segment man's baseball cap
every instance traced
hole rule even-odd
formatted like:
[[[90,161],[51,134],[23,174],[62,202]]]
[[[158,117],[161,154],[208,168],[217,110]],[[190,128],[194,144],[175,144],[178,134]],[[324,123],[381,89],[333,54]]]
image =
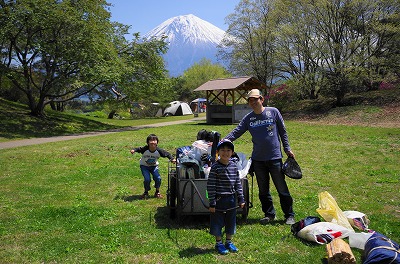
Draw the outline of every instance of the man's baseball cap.
[[[233,152],[234,150],[234,145],[230,140],[226,139],[222,139],[217,145],[217,149],[218,151],[221,147],[226,146],[228,146]]]
[[[261,98],[263,97],[261,91],[257,89],[252,89],[252,91],[251,89],[249,93],[248,91],[247,98],[247,99],[252,98]]]

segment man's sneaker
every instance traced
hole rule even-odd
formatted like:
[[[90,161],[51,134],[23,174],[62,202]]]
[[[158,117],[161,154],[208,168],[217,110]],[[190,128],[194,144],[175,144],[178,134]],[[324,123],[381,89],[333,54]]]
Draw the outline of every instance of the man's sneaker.
[[[260,223],[263,224],[267,224],[277,219],[276,218],[275,216],[265,216],[264,218],[260,219]]]
[[[222,243],[217,243],[215,246],[215,248],[218,252],[219,254],[224,255],[228,254],[229,251],[228,251]]]
[[[295,224],[295,220],[293,216],[289,216],[286,220],[286,224],[288,225],[292,225]]]
[[[147,199],[149,197],[148,192],[144,192],[141,196],[141,199]]]
[[[162,195],[160,194],[161,193],[156,191],[154,197],[157,198],[162,198]]]
[[[231,252],[234,253],[238,252],[238,250],[235,245],[231,242],[227,242],[229,243],[225,243],[225,248]]]

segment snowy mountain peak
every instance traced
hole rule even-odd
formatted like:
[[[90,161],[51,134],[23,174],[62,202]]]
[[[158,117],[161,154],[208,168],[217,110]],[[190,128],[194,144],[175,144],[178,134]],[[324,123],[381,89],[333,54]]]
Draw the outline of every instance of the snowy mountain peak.
[[[176,41],[181,41],[184,43],[190,43],[195,44],[199,42],[210,43],[217,45],[220,43],[225,33],[223,30],[217,27],[206,21],[199,18],[192,14],[187,14],[189,15],[184,15],[173,17],[165,21],[158,26],[144,35],[145,40],[152,37],[158,37],[167,36],[167,41],[171,43],[171,42]]]
[[[197,17],[191,14],[185,15],[173,17],[165,21],[144,35],[143,38],[146,39],[166,37],[165,41],[168,43],[168,49],[167,53],[163,55],[168,70],[171,76],[178,76],[195,63],[199,62],[204,58],[211,60],[211,62],[216,63],[217,61],[217,47],[224,37],[225,33],[224,31],[208,22]]]

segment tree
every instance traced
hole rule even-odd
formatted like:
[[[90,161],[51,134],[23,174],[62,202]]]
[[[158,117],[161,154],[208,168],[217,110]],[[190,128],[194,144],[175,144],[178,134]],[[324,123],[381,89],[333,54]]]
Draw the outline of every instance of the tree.
[[[274,4],[274,0],[258,0],[254,1],[246,0],[242,0],[235,9],[234,13],[229,15],[226,19],[228,25],[228,29],[222,43],[219,48],[219,56],[229,63],[229,70],[236,75],[244,75],[255,76],[261,81],[267,84],[272,84],[276,76],[276,51],[275,40],[276,36],[274,30],[276,23],[275,17],[272,14]]]
[[[89,92],[112,80],[118,76],[121,65],[116,48],[113,44],[114,29],[109,20],[110,14],[104,9],[108,4],[102,0],[59,1],[45,0],[23,0],[19,1],[0,1],[0,19],[2,23],[1,46],[1,54],[8,54],[2,56],[1,71],[12,82],[14,86],[26,95],[32,115],[39,116],[44,115],[44,108],[47,104],[67,101]]]
[[[287,15],[291,18],[287,27],[291,29],[285,32],[283,40],[293,40],[284,46],[288,49],[284,52],[292,51],[292,56],[286,60],[290,65],[290,60],[300,59],[295,68],[304,67],[304,71],[296,72],[296,76],[312,76],[311,83],[304,79],[306,85],[325,84],[323,91],[328,94],[333,94],[336,98],[337,105],[341,104],[345,94],[374,80],[380,79],[380,71],[377,67],[383,63],[379,57],[384,49],[384,43],[393,38],[394,34],[387,34],[391,31],[390,26],[381,22],[399,11],[394,1],[352,0],[307,0],[289,1],[281,0],[283,8],[288,11]],[[301,53],[295,53],[298,49]],[[313,91],[312,86],[308,90]]]
[[[195,99],[197,97],[205,97],[200,93],[195,93],[192,91],[206,82],[213,79],[224,78],[230,77],[231,75],[224,67],[218,64],[214,64],[208,59],[203,58],[199,63],[196,63],[188,69],[184,71],[182,78],[182,84],[181,89],[178,93],[179,96],[178,99],[184,101]]]
[[[167,51],[167,43],[162,39],[158,39],[154,38],[147,41],[141,41],[138,33],[135,33],[132,41],[128,42],[123,38],[118,36],[116,45],[118,50],[118,55],[123,65],[120,69],[120,73],[119,78],[109,83],[110,89],[105,92],[100,90],[95,94],[103,100],[107,100],[108,104],[113,104],[115,109],[122,106],[129,107],[134,102],[140,101],[143,103],[150,103],[157,102],[163,104],[171,101],[173,90],[171,81],[165,68],[164,61],[161,55]],[[127,34],[128,28],[120,25],[119,35]]]
[[[300,98],[317,98],[318,93],[322,93],[335,96],[337,105],[341,104],[345,94],[350,91],[358,91],[367,87],[375,87],[384,79],[389,80],[394,76],[398,76],[399,26],[399,2],[395,0],[376,1],[370,0],[242,0],[236,8],[234,13],[228,16],[226,20],[229,25],[226,36],[220,48],[220,57],[230,62],[230,69],[236,74],[252,75],[269,85],[283,79],[288,79],[295,87]]]
[[[296,87],[298,97],[303,98],[316,99],[320,90],[321,74],[319,71],[321,63],[322,54],[316,45],[318,37],[312,24],[305,5],[300,1],[282,0],[278,2],[276,11],[279,18],[280,22],[277,26],[277,53],[279,64],[278,71],[281,72],[280,78],[290,80],[291,86]]]
[[[400,76],[400,45],[399,41],[400,37],[400,2],[395,0],[390,0],[386,1],[381,1],[377,3],[373,2],[374,12],[373,11],[374,18],[368,20],[371,22],[366,25],[371,35],[370,42],[371,47],[367,47],[366,51],[373,54],[372,55],[367,64],[368,68],[367,75],[367,79],[370,80],[367,84],[368,88],[377,89],[379,85],[372,85],[375,83],[380,83],[381,80],[389,82],[399,80]]]

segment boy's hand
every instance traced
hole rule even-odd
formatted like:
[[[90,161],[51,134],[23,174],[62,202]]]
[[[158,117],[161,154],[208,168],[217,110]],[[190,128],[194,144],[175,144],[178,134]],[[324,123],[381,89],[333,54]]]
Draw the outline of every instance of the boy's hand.
[[[215,213],[215,207],[209,207],[209,211],[212,213]]]
[[[240,206],[240,208],[244,208],[245,207],[245,203],[241,203]]]
[[[135,150],[133,149],[129,151],[131,152],[129,153],[134,154],[135,152]]]
[[[176,159],[174,158],[170,161],[175,164],[176,164]]]

